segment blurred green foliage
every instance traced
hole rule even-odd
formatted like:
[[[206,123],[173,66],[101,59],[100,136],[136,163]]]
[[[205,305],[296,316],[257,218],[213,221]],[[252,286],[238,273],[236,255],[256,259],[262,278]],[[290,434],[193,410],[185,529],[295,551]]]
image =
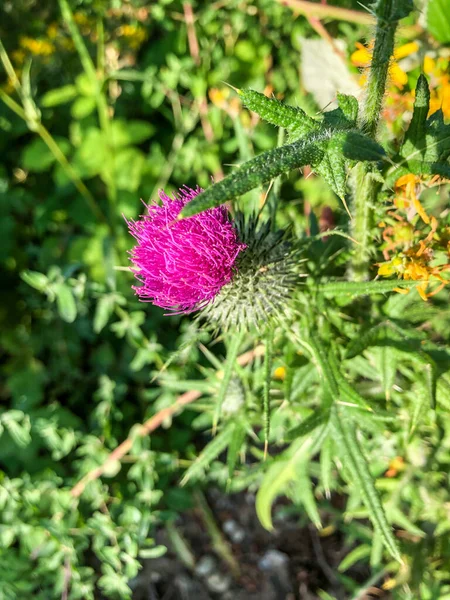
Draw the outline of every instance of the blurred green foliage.
[[[161,187],[168,193],[185,184],[207,186],[235,165],[277,145],[276,130],[246,111],[222,82],[241,88],[266,89],[313,114],[319,108],[299,81],[300,38],[317,35],[307,20],[274,0],[193,3],[196,47],[186,5],[176,0],[160,0],[152,3],[97,0],[43,4],[22,0],[0,6],[1,40],[19,80],[3,77],[1,92],[17,104],[0,103],[0,216],[2,296],[1,308],[2,398],[0,425],[0,598],[93,598],[99,589],[107,598],[128,598],[142,558],[158,557],[166,551],[151,539],[155,529],[192,505],[191,491],[197,486],[220,485],[229,492],[258,487],[257,509],[262,522],[270,528],[272,502],[281,494],[289,496],[301,516],[320,526],[324,514],[342,534],[349,549],[338,574],[350,597],[357,597],[359,585],[344,573],[358,560],[370,563],[375,581],[391,581],[395,598],[450,599],[449,465],[450,354],[443,342],[449,338],[450,322],[445,290],[431,305],[422,305],[413,291],[408,296],[376,294],[368,309],[364,290],[306,287],[298,330],[277,333],[275,365],[284,375],[270,382],[272,409],[270,441],[277,450],[263,462],[262,399],[266,383],[262,356],[232,373],[223,387],[229,339],[201,352],[211,337],[189,318],[163,317],[161,309],[137,303],[131,289],[132,277],[128,270],[127,251],[132,244],[123,216],[134,219],[142,210],[139,199],[155,199]],[[302,237],[318,232],[323,209],[332,207],[337,225],[346,224],[345,211],[320,179],[302,179],[295,172],[282,180],[279,219]],[[308,268],[314,282],[344,276],[349,253],[346,240],[308,241]],[[404,563],[396,563],[383,551],[380,532],[369,529],[365,482],[375,476],[388,522],[394,527]],[[202,391],[203,399],[147,437],[139,434],[136,425],[174,403],[180,392]],[[126,462],[109,461],[103,475],[89,482],[79,497],[70,490],[128,437],[131,443]],[[365,26],[330,20],[326,27],[332,36],[346,39],[349,48],[368,33]],[[343,406],[331,426],[318,408],[338,389]],[[211,439],[218,395],[224,399],[219,433]],[[333,509],[330,493],[347,495],[345,513]],[[260,193],[249,192],[239,205],[258,208]],[[352,457],[356,446],[368,457],[367,473]],[[429,207],[444,212],[442,194],[429,200]],[[351,437],[351,419],[359,423],[362,433]],[[251,338],[240,350],[250,350],[259,340]],[[358,3],[340,2],[340,6],[358,9]]]

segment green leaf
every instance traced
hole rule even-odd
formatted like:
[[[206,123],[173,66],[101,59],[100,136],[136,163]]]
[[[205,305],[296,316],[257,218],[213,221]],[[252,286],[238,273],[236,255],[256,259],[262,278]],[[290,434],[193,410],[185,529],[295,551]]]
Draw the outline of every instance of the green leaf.
[[[350,421],[343,410],[333,410],[332,421],[336,438],[336,449],[342,461],[352,475],[352,485],[357,486],[360,491],[363,500],[368,510],[371,521],[382,537],[384,545],[395,559],[401,562],[401,558],[391,526],[388,522],[366,460],[362,449],[357,439],[354,422]]]
[[[239,90],[238,92],[245,106],[250,110],[258,114],[261,118],[269,123],[286,129],[295,133],[296,139],[302,137],[308,133],[317,129],[320,125],[320,123],[307,115],[303,110],[297,107],[293,107],[274,98],[270,98],[260,93],[253,90]]]
[[[73,103],[71,107],[71,113],[72,117],[76,120],[81,120],[85,118],[91,114],[95,110],[96,106],[96,102],[95,97],[91,96],[81,96],[76,99]]]
[[[300,503],[304,506],[306,513],[317,529],[321,529],[322,525],[313,490],[309,469],[309,457],[304,457],[295,464],[295,477],[294,490],[291,495],[297,504]]]
[[[235,425],[230,423],[225,426],[223,430],[218,433],[205,447],[192,464],[187,470],[179,485],[185,485],[192,479],[196,479],[202,476],[205,468],[222,452],[227,448],[231,441],[233,436]]]
[[[56,158],[41,138],[35,138],[31,143],[26,146],[21,156],[21,160],[23,168],[32,172],[43,172],[51,168],[51,167],[55,162]],[[71,146],[68,140],[60,137],[56,137],[55,140],[64,154],[65,154],[69,151]]]
[[[302,460],[306,459],[311,453],[315,440],[314,435],[306,439],[299,440],[292,445],[288,452],[288,457],[279,459],[273,462],[266,472],[256,497],[256,513],[262,525],[268,530],[272,530],[273,528],[271,513],[271,508],[276,498],[285,491],[287,485],[296,478],[296,465]]]
[[[421,74],[417,81],[415,93],[414,109],[412,118],[408,129],[405,135],[405,140],[402,146],[401,155],[406,158],[417,151],[422,152],[425,148],[425,140],[426,122],[429,110],[430,98],[430,93],[428,83],[425,76]]]
[[[216,428],[220,417],[222,405],[229,386],[232,375],[236,365],[236,360],[240,346],[244,338],[244,331],[241,331],[233,336],[229,344],[227,351],[227,355],[223,375],[217,395],[213,423],[213,431]]]
[[[384,280],[375,280],[377,281],[359,282],[331,281],[317,286],[318,291],[334,297],[343,296],[356,297],[356,296],[391,292],[398,288],[410,289],[415,287],[421,283],[421,281]]]
[[[107,323],[113,312],[116,303],[114,294],[109,294],[101,297],[97,304],[93,322],[93,328],[95,333],[100,333]]]
[[[53,288],[56,295],[56,299],[58,311],[61,318],[68,323],[72,323],[75,319],[77,315],[77,309],[74,297],[71,288],[67,284],[63,283],[57,283]]]
[[[77,94],[77,90],[76,86],[72,85],[67,85],[62,87],[51,90],[44,94],[41,99],[40,103],[42,107],[48,108],[52,107],[69,102],[75,98]]]
[[[324,441],[321,448],[320,457],[320,479],[327,499],[331,498],[331,489],[332,473],[333,463],[334,447],[333,440],[329,434]]]
[[[386,155],[384,148],[376,142],[367,136],[357,131],[348,131],[345,137],[345,141],[343,144],[343,153],[345,157],[351,160],[364,161],[378,161],[383,159]]]
[[[304,436],[313,431],[319,426],[324,424],[328,421],[330,413],[328,409],[321,408],[317,409],[310,415],[294,428],[288,431],[286,435],[286,441],[292,441]]]
[[[29,270],[23,271],[20,275],[21,279],[26,283],[40,292],[45,292],[47,288],[48,284],[48,277],[42,273],[34,271]]]
[[[159,558],[166,554],[167,550],[167,547],[162,545],[158,545],[151,548],[144,548],[140,549],[139,553],[139,557],[145,559],[154,559]]]
[[[122,119],[115,119],[111,124],[111,136],[114,148],[120,148],[125,146],[139,144],[146,140],[153,135],[155,128],[152,124],[145,121],[137,120],[131,120],[127,121]]]
[[[232,479],[239,454],[242,449],[246,435],[246,429],[244,424],[241,420],[237,420],[235,424],[229,444],[227,454],[227,461],[228,475],[230,480]]]
[[[362,544],[357,546],[351,551],[347,554],[341,562],[338,567],[339,572],[344,572],[354,565],[355,563],[360,561],[369,557],[371,553],[371,547],[367,544]]]
[[[264,373],[263,390],[263,417],[264,431],[265,453],[267,450],[270,432],[270,387],[272,379],[273,349],[273,331],[269,330],[266,336],[266,345],[264,357],[264,365],[263,369]]]
[[[450,0],[429,0],[426,11],[427,23],[427,27],[432,36],[439,42],[443,44],[450,43]]]
[[[322,151],[317,146],[317,142],[322,141],[330,137],[329,131],[313,135],[309,140],[302,140],[270,150],[248,161],[222,180],[215,184],[186,204],[181,213],[180,217],[189,217],[208,209],[218,206],[241,195],[287,171],[318,161],[322,155]]]
[[[114,164],[116,184],[118,189],[133,192],[137,190],[141,182],[142,174],[146,160],[144,154],[139,149],[131,147],[120,149],[115,156]],[[104,180],[108,180],[106,176]]]

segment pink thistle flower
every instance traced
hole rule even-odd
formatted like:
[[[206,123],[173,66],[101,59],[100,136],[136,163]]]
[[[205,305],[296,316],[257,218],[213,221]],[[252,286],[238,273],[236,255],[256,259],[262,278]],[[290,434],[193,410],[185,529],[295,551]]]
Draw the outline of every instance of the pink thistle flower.
[[[138,243],[130,253],[134,266],[133,271],[137,279],[142,285],[133,287],[141,301],[150,301],[155,305],[180,314],[187,313],[201,309],[214,299],[224,285],[231,281],[237,256],[247,246],[239,241],[234,225],[225,206],[210,209],[189,218],[177,220],[178,215],[186,203],[203,191],[199,186],[194,190],[184,186],[171,200],[162,190],[159,195],[163,205],[147,204],[148,215],[143,215],[138,221],[127,221],[130,233],[134,236]]]

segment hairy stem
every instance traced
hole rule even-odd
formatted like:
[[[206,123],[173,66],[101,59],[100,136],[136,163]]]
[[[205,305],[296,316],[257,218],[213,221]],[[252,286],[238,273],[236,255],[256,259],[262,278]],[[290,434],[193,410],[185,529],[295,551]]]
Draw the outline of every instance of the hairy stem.
[[[394,0],[378,0],[375,9],[377,20],[374,48],[361,120],[361,127],[364,133],[373,139],[376,138],[377,130],[385,92],[390,60],[394,50],[394,40],[399,18],[406,15],[408,11],[405,3],[404,10],[398,10],[398,2]],[[374,223],[374,209],[380,184],[376,166],[369,163],[359,163],[355,170],[355,188],[353,212],[354,216],[352,233],[359,245],[354,251],[351,267],[351,276],[353,280],[363,281],[368,279],[372,247],[372,230]]]

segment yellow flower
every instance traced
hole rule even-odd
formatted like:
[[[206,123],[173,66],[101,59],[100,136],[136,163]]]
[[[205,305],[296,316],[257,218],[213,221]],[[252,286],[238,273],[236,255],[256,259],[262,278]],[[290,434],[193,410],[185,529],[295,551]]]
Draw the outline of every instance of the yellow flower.
[[[410,42],[399,47],[395,50],[389,69],[389,74],[392,82],[397,88],[401,89],[408,83],[408,77],[404,70],[398,65],[397,61],[416,52],[419,48],[418,42]],[[352,54],[350,59],[352,64],[359,67],[369,67],[372,57],[373,41],[367,47],[358,42],[356,45],[358,49]],[[366,77],[363,75],[359,82],[364,85]]]
[[[274,372],[274,378],[279,380],[284,381],[284,380],[286,376],[286,371],[285,367],[281,366],[277,368],[276,368]]]
[[[35,55],[44,56],[49,56],[55,52],[55,46],[50,42],[46,40],[40,39],[33,39],[22,35],[19,41],[20,45],[23,49],[28,50],[31,54]]]
[[[147,36],[147,32],[141,27],[128,24],[124,24],[117,28],[116,33],[119,37],[125,38],[127,42],[130,47],[136,49],[146,40]]]

